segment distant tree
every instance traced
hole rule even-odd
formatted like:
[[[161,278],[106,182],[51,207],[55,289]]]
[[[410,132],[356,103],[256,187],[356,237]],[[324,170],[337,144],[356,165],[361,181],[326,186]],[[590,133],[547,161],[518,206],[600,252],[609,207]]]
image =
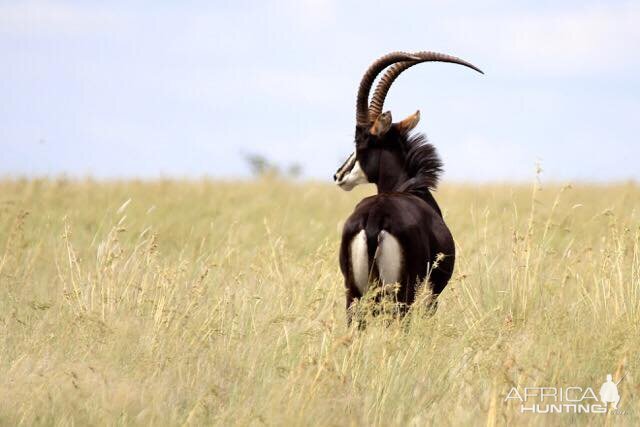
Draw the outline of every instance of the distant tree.
[[[277,177],[282,176],[282,168],[267,158],[263,155],[254,153],[243,155],[253,176],[258,177],[263,177],[267,176],[272,177]],[[302,175],[303,169],[299,163],[291,163],[286,169],[286,176],[290,178],[297,179]]]
[[[290,165],[289,166],[287,172],[288,176],[295,179],[300,177],[302,173],[302,166],[298,163],[294,163]]]
[[[264,156],[259,154],[254,153],[245,155],[245,159],[248,164],[252,174],[256,177],[271,176],[278,176],[280,172],[279,168]]]

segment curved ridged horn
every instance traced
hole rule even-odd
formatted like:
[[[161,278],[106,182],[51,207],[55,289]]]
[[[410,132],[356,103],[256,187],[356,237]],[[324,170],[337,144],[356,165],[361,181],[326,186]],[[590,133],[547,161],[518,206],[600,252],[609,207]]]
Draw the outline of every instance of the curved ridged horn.
[[[400,61],[416,61],[416,63],[422,59],[407,52],[392,52],[377,59],[367,70],[363,76],[360,83],[356,103],[356,123],[359,125],[365,125],[369,124],[369,115],[368,100],[371,87],[375,79],[380,72],[388,66]]]
[[[424,51],[411,54],[412,56],[420,58],[419,60],[399,62],[389,68],[380,80],[376,88],[370,104],[369,115],[369,120],[375,120],[376,117],[381,114],[386,96],[394,80],[405,70],[417,64],[424,62],[446,62],[459,64],[465,66],[483,74],[483,71],[472,64],[459,58],[450,55],[427,51]]]

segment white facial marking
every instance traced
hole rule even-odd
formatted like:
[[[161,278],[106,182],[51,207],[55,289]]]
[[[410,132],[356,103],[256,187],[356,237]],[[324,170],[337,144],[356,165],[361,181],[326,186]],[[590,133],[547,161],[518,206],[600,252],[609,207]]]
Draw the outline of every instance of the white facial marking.
[[[378,236],[378,254],[376,260],[377,265],[381,282],[385,285],[400,282],[403,263],[403,255],[402,248],[396,237],[384,230],[382,230]]]
[[[356,287],[360,290],[361,294],[364,295],[368,288],[369,271],[367,243],[365,231],[363,229],[355,235],[351,242],[350,247],[351,263],[353,275]]]
[[[369,182],[367,177],[359,163],[355,158],[355,153],[352,153],[345,163],[338,171],[336,174],[336,184],[345,191],[349,191],[359,184],[365,184]]]

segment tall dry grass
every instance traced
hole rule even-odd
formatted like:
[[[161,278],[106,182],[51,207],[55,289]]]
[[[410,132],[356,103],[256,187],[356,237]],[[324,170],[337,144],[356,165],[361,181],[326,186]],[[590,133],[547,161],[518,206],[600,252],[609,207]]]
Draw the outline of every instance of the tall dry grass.
[[[326,184],[293,184],[271,180],[245,183],[161,181],[108,183],[58,180],[7,180],[0,182],[0,424],[5,425],[497,425],[637,425],[640,420],[640,188],[633,184],[563,187],[552,185],[446,185],[436,194],[455,237],[459,255],[454,277],[441,297],[437,315],[430,317],[415,309],[404,324],[371,318],[365,332],[346,329],[342,280],[337,263],[340,224],[371,187],[346,194]],[[590,386],[597,390],[607,373],[625,377],[620,387],[622,415],[565,414],[545,415],[520,414],[515,404],[503,400],[511,386]]]

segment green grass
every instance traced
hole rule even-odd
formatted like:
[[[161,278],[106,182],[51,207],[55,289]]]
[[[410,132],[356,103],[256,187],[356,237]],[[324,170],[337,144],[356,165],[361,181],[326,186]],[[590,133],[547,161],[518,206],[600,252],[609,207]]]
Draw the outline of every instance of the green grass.
[[[360,198],[373,192],[368,187],[345,193],[328,184],[294,184],[273,180],[240,183],[195,181],[117,182],[47,180],[0,180],[0,424],[5,425],[440,425],[639,425],[640,413],[640,188],[634,184],[558,186],[494,185],[444,185],[436,194],[456,240],[459,254],[454,277],[442,295],[437,315],[428,318],[415,309],[404,324],[376,319],[362,332],[346,328],[343,285],[337,259],[341,225]],[[622,415],[564,414],[542,415],[520,414],[517,405],[503,400],[512,386],[600,387],[607,373],[625,377],[620,386]]]

